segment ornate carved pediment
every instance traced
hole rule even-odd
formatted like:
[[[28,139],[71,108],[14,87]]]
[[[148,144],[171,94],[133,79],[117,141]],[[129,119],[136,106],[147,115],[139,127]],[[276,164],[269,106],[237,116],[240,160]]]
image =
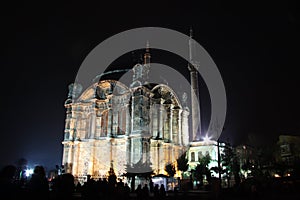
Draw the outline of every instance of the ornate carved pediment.
[[[77,101],[80,102],[84,102],[92,100],[96,98],[96,99],[101,100],[109,99],[113,95],[117,96],[118,95],[122,95],[128,92],[129,92],[129,90],[127,86],[122,83],[118,81],[112,80],[104,80],[94,84],[85,90],[78,99]]]

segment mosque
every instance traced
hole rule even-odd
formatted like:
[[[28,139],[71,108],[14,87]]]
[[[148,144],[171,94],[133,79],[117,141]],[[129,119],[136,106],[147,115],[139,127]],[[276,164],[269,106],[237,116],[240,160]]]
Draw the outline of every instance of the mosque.
[[[131,69],[132,75],[131,84],[127,85],[117,80],[105,79],[93,84],[81,93],[82,87],[77,84],[70,84],[68,97],[65,102],[66,114],[63,144],[63,156],[62,163],[65,167],[66,172],[72,173],[78,181],[84,181],[89,174],[95,179],[107,176],[108,171],[113,168],[118,178],[130,170],[141,172],[153,171],[154,174],[167,174],[164,167],[170,163],[176,164],[176,159],[185,152],[189,161],[189,168],[193,169],[198,163],[198,159],[208,153],[212,159],[210,167],[217,166],[217,142],[199,137],[201,128],[198,81],[198,62],[193,61],[192,54],[193,41],[190,36],[189,46],[190,60],[188,66],[190,73],[191,93],[196,94],[191,96],[191,109],[188,109],[186,92],[181,98],[169,85],[148,83],[148,74],[151,69],[150,62],[151,55],[149,45],[146,48],[143,59],[143,63],[138,63]],[[178,170],[175,176],[180,177]],[[191,130],[189,124],[193,125]]]

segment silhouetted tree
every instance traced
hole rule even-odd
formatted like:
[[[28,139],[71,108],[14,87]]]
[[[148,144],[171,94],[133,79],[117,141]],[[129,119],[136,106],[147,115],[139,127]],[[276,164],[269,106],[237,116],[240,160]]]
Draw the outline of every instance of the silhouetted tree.
[[[238,160],[236,155],[232,147],[229,143],[226,143],[222,154],[221,155],[221,162],[223,167],[224,165],[225,169],[226,170],[218,170],[222,173],[225,173],[227,178],[228,185],[228,189],[230,186],[229,182],[230,184],[231,175],[234,175],[235,179],[235,181],[238,181],[237,185],[238,184],[240,179],[239,176],[239,169]]]
[[[115,187],[115,186],[117,182],[117,176],[116,176],[113,168],[111,167],[108,173],[109,174],[108,179],[108,183]]]
[[[183,180],[183,172],[187,171],[189,166],[188,164],[188,160],[186,156],[186,152],[185,152],[176,160],[177,164],[177,170],[181,171],[181,177]]]
[[[236,156],[233,161],[232,168],[232,172],[234,176],[236,186],[237,185],[239,185],[241,181],[240,174],[240,165]]]
[[[192,170],[193,175],[196,180],[200,181],[200,185],[204,184],[203,183],[204,176],[203,178],[204,174],[205,176],[206,169],[205,171],[205,167],[204,165],[200,163],[201,164],[197,164],[196,168]]]
[[[207,181],[208,179],[208,182],[211,177],[210,176],[210,169],[209,171],[208,166],[209,162],[210,164],[211,158],[208,154],[202,158],[200,158],[199,163],[200,164],[197,164],[196,168],[193,170],[192,171],[193,176],[197,179],[196,180],[200,181],[200,185],[204,185],[203,184],[204,175],[206,175]]]
[[[252,169],[252,165],[248,159],[244,164],[242,164],[241,168],[243,171],[247,171]]]
[[[165,170],[168,174],[170,177],[174,177],[175,173],[176,175],[176,170],[174,164],[171,163],[165,166]]]
[[[211,161],[211,158],[209,154],[205,155],[204,157],[200,158],[199,162],[201,163],[206,167],[208,167],[208,165]]]

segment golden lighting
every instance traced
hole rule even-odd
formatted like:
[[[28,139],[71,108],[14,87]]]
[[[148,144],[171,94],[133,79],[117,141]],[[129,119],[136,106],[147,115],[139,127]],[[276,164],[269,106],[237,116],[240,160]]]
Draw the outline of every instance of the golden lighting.
[[[110,87],[110,83],[106,81],[104,81],[100,83],[100,87],[103,88],[109,88]]]

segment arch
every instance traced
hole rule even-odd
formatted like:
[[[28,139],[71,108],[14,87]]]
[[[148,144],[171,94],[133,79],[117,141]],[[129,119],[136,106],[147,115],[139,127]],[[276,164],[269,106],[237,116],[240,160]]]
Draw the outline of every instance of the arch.
[[[159,84],[155,86],[154,86],[151,91],[154,92],[156,92],[154,91],[160,88],[164,88],[165,89],[172,94],[172,100],[174,100],[174,105],[180,107],[178,108],[182,108],[181,103],[177,95],[174,90],[167,85],[163,84]]]
[[[108,108],[106,111],[105,109],[102,113],[101,128],[100,133],[100,137],[105,137],[107,136],[108,120]]]
[[[204,157],[202,151],[198,151],[198,161],[200,161],[200,159]]]
[[[195,162],[195,152],[191,152],[191,162]]]
[[[77,102],[88,101],[97,97],[97,92],[96,94],[97,88],[103,88],[110,87],[106,89],[111,89],[112,84],[114,88],[114,90],[109,92],[114,93],[119,93],[119,91],[117,89],[119,88],[125,92],[129,92],[129,88],[126,85],[119,81],[109,79],[107,80],[103,80],[97,83],[95,83],[90,86],[81,94],[77,100]]]

